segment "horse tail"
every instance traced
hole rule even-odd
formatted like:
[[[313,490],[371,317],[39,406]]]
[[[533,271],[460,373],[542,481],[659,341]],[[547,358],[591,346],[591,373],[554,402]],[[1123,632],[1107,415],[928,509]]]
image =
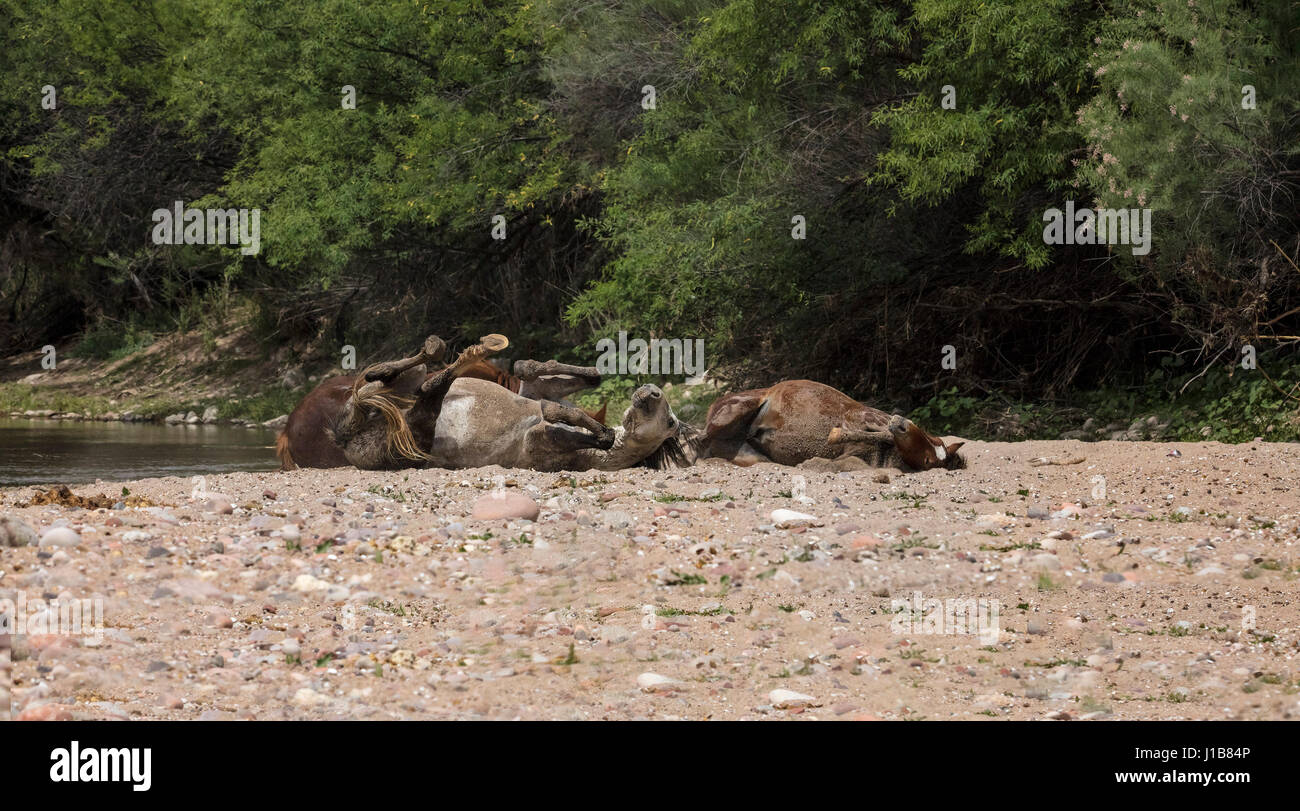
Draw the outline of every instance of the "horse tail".
[[[360,391],[365,381],[364,372],[354,384],[352,395],[355,407],[361,409],[368,407],[373,408],[379,412],[385,421],[386,429],[386,450],[392,456],[427,462],[431,457],[419,448],[403,412],[414,404],[415,398],[396,394],[391,388],[385,387],[363,394]]]
[[[287,430],[283,430],[279,435],[275,444],[275,453],[281,464],[281,471],[295,470],[297,466],[291,455]]]

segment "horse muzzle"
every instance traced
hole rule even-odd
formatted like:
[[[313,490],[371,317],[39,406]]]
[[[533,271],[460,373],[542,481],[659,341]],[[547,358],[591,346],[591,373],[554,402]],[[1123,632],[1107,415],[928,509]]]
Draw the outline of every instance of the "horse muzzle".
[[[662,401],[663,397],[662,391],[656,386],[649,384],[640,387],[634,392],[631,400],[633,407],[645,412],[650,412]]]

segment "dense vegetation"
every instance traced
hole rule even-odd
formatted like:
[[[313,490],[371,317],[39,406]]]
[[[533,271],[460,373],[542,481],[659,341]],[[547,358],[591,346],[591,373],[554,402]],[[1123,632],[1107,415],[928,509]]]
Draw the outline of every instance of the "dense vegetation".
[[[0,6],[0,354],[81,335],[82,353],[101,358],[132,351],[162,331],[210,327],[251,308],[264,341],[332,365],[346,342],[372,358],[434,330],[452,338],[504,331],[526,355],[593,359],[594,340],[617,332],[706,340],[710,368],[738,384],[802,375],[947,418],[997,400],[1052,402],[1086,389],[1172,394],[1191,386],[1220,386],[1249,342],[1273,378],[1236,397],[1294,407],[1283,379],[1300,326],[1300,84],[1298,0],[681,0],[384,1],[326,0],[13,0]],[[151,213],[179,199],[192,206],[261,209],[261,253],[246,257],[233,247],[153,245]],[[1152,209],[1152,251],[1135,256],[1128,246],[1045,245],[1043,212],[1072,198],[1081,206]],[[491,234],[496,214],[506,218],[505,240]],[[945,345],[955,348],[956,369],[941,366]],[[355,87],[355,110],[343,106],[343,86]],[[47,84],[57,92],[55,109],[41,106]],[[807,238],[791,238],[801,216]]]

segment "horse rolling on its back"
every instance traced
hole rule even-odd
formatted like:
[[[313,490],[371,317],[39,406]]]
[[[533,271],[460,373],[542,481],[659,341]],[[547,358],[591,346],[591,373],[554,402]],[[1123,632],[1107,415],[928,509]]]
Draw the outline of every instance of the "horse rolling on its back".
[[[637,465],[660,466],[686,463],[689,456],[682,443],[689,444],[695,432],[676,419],[661,392],[654,385],[638,388],[620,426],[612,430],[603,424],[604,407],[595,416],[558,398],[599,382],[598,370],[550,362],[519,361],[514,378],[486,363],[485,357],[509,344],[503,336],[486,336],[439,372],[427,373],[426,366],[441,358],[445,345],[432,335],[421,352],[410,358],[373,365],[360,375],[333,377],[323,382],[295,408],[275,446],[283,468],[355,466],[369,470],[430,465],[453,468],[495,464],[544,470],[618,469]],[[531,399],[511,391],[511,381],[532,396],[549,395],[557,399]]]

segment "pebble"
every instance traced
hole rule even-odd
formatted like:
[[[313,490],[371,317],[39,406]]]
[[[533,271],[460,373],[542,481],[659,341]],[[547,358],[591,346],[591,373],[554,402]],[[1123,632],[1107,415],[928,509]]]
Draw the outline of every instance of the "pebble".
[[[301,574],[295,580],[291,587],[295,591],[306,593],[316,593],[328,591],[332,584],[308,574]]]
[[[18,518],[11,516],[0,516],[0,547],[14,547],[30,545],[38,542],[38,537],[34,529]]]
[[[822,526],[822,522],[816,516],[783,508],[772,510],[770,518],[773,524],[778,528],[788,528],[796,526]]]
[[[226,515],[233,513],[233,506],[230,500],[224,496],[210,493],[200,508],[205,512]]]
[[[73,721],[73,715],[65,705],[54,703],[45,703],[35,706],[29,706],[16,716],[17,721]]]
[[[540,508],[536,501],[524,494],[505,491],[496,491],[480,498],[475,503],[470,518],[474,520],[483,520],[520,519],[535,521],[540,513]]]
[[[774,689],[768,695],[769,702],[777,709],[789,709],[820,706],[815,698],[789,689]]]
[[[217,611],[209,614],[209,623],[212,627],[221,628],[231,628],[233,625],[233,620],[231,616],[224,612]]]
[[[642,691],[647,693],[670,692],[681,689],[683,685],[676,680],[651,672],[644,672],[637,677],[636,682],[638,686]]]
[[[179,525],[180,521],[176,516],[166,509],[157,507],[146,508],[144,512],[157,519],[165,523],[173,525]]]
[[[976,523],[981,526],[994,527],[1006,527],[1014,524],[1016,519],[1003,513],[980,514],[976,519]]]
[[[293,697],[293,703],[302,707],[316,707],[331,703],[332,699],[328,696],[320,693],[308,687],[304,687],[297,690]]]
[[[81,543],[81,539],[78,533],[67,527],[54,527],[44,533],[39,540],[39,547],[74,547]]]
[[[1029,558],[1025,565],[1029,569],[1033,571],[1058,571],[1062,569],[1062,565],[1060,560],[1055,554],[1049,553],[1041,553],[1033,556]]]

